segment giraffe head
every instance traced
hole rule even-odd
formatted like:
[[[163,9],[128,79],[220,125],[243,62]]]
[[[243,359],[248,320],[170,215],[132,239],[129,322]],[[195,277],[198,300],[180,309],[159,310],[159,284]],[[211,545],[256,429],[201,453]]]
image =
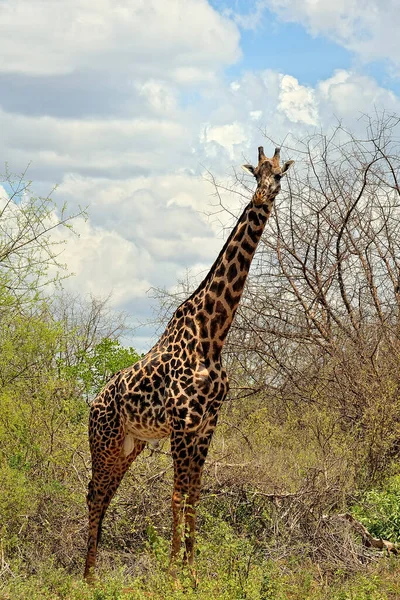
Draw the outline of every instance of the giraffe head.
[[[257,187],[254,202],[259,205],[268,200],[274,199],[279,192],[281,179],[287,172],[294,161],[290,160],[285,162],[281,168],[280,163],[280,148],[275,148],[275,152],[273,158],[267,158],[264,153],[263,147],[258,147],[258,165],[255,167],[249,164],[243,165],[243,169],[255,177],[257,182]]]

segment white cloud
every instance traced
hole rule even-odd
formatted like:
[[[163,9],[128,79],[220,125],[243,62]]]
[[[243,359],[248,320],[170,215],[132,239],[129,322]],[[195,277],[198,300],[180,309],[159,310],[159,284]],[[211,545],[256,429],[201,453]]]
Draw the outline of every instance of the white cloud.
[[[72,70],[93,69],[133,72],[144,77],[160,74],[181,77],[177,69],[191,69],[192,80],[199,76],[203,78],[202,68],[213,61],[216,66],[232,63],[239,57],[239,35],[235,25],[212,8],[206,0],[122,0],[116,3],[112,0],[71,0],[64,2],[41,0],[3,0],[0,5],[0,35],[2,50],[1,71],[37,75],[69,74]],[[168,69],[172,61],[173,70]]]
[[[310,88],[300,85],[298,81],[293,77],[288,75],[282,75],[280,83],[281,91],[280,90],[278,109],[285,113],[290,120],[295,123],[302,122],[308,125],[316,125],[318,120],[318,113],[316,100],[314,91]]]
[[[215,152],[219,151],[209,143],[216,142],[221,147],[225,149],[228,153],[229,158],[234,159],[235,155],[235,147],[248,141],[247,134],[244,125],[238,122],[234,122],[229,124],[217,126],[206,126],[201,136],[201,140],[204,144],[209,155],[213,156]]]
[[[177,100],[175,91],[166,82],[150,79],[141,84],[136,84],[139,94],[145,97],[153,109],[158,113],[167,114],[175,112],[177,108]]]
[[[225,9],[225,14],[230,16],[242,29],[256,30],[261,22],[264,14],[265,6],[265,0],[256,0],[252,7],[250,2],[248,2],[248,12],[245,13],[237,12],[234,10],[229,8]]]
[[[151,258],[148,253],[116,232],[95,227],[89,222],[79,219],[74,224],[75,230],[79,237],[63,232],[61,237],[66,238],[67,243],[61,258],[68,266],[69,271],[75,276],[65,281],[65,287],[80,291],[81,295],[92,294],[103,297],[108,296],[112,291],[112,302],[116,307],[134,299],[145,297],[151,285],[146,276],[146,268],[151,262]]]
[[[78,275],[67,283],[85,292],[108,294],[112,292],[114,305],[127,307],[132,314],[148,309],[143,303],[149,287],[170,287],[185,276],[186,271],[203,276],[213,261],[223,243],[222,233],[228,217],[218,214],[208,218],[205,213],[213,213],[213,187],[198,174],[198,161],[204,161],[218,179],[225,178],[231,164],[238,166],[245,160],[255,161],[257,146],[264,141],[259,129],[261,113],[266,132],[279,144],[289,132],[300,137],[316,125],[326,128],[333,123],[334,115],[348,119],[359,116],[361,110],[379,99],[394,109],[400,106],[399,99],[390,92],[379,87],[374,80],[345,71],[339,71],[313,88],[301,86],[295,78],[271,71],[245,73],[233,90],[229,84],[216,88],[210,96],[216,109],[210,112],[210,123],[205,127],[201,124],[202,112],[192,113],[196,118],[192,123],[192,132],[185,130],[185,141],[180,145],[180,134],[174,139],[175,129],[171,129],[171,138],[165,137],[165,151],[170,144],[168,160],[154,164],[154,153],[145,154],[149,160],[153,158],[153,171],[139,176],[117,178],[115,174],[128,159],[124,140],[130,140],[138,149],[145,143],[140,139],[134,141],[135,125],[126,131],[114,123],[98,124],[106,140],[109,131],[109,164],[114,179],[85,174],[65,176],[57,193],[60,199],[71,205],[89,203],[90,223],[80,226],[81,238],[70,241],[63,258]],[[79,173],[78,164],[84,154],[94,163],[101,135],[90,141],[93,124],[81,122],[82,142],[76,145],[75,169]],[[234,212],[239,213],[239,199],[225,194],[223,200]],[[157,121],[148,121],[148,139],[157,139]],[[70,133],[65,125],[65,142],[60,138],[57,143],[67,148]],[[195,152],[180,153],[185,146],[194,148]],[[176,105],[177,118],[181,109]],[[228,114],[233,121],[225,122]],[[267,154],[269,144],[264,143]]]
[[[392,111],[399,111],[400,107],[399,99],[394,93],[387,89],[380,87],[372,78],[365,76],[356,74],[343,70],[337,70],[332,77],[320,83],[318,87],[318,91],[321,99],[325,104],[325,112],[328,105],[333,114],[343,117],[356,117],[363,113],[368,114],[372,109]]]
[[[117,177],[121,175],[152,170],[155,163],[160,164],[163,171],[167,170],[176,164],[169,151],[172,144],[177,152],[186,145],[188,129],[177,120],[162,118],[110,119],[63,119],[45,116],[40,117],[6,113],[0,109],[0,129],[2,133],[0,141],[0,151],[12,165],[25,166],[32,161],[32,169],[40,168],[39,176],[57,180],[63,172],[71,172],[102,175],[109,173]]]
[[[0,184],[0,209],[2,208],[8,203],[9,199],[9,195],[4,186]]]
[[[249,116],[251,120],[255,121],[259,121],[261,119],[263,114],[261,110],[253,110],[249,112]]]
[[[400,68],[400,38],[398,34],[400,23],[400,14],[398,0],[388,0],[384,3],[380,0],[337,0],[333,2],[329,0],[265,0],[265,5],[274,10],[286,21],[294,21],[302,23],[314,35],[325,35],[349,49],[355,52],[365,61],[386,59]]]
[[[177,84],[189,85],[197,83],[206,83],[215,82],[216,78],[214,68],[207,69],[194,67],[180,67],[170,70],[173,77]]]
[[[238,27],[203,0],[112,0],[58,2],[54,0],[4,0],[0,4],[0,46],[2,61],[0,68],[0,152],[17,172],[33,161],[29,174],[45,192],[56,182],[62,182],[55,197],[71,207],[89,205],[89,222],[78,221],[79,238],[70,237],[62,259],[76,275],[65,284],[76,290],[106,295],[113,291],[112,302],[144,320],[149,314],[147,291],[151,286],[172,286],[189,271],[204,275],[222,246],[226,215],[218,214],[212,187],[201,177],[205,166],[220,180],[226,180],[233,166],[256,161],[257,146],[263,143],[267,154],[274,146],[263,138],[263,131],[279,145],[289,133],[302,138],[313,126],[328,128],[336,116],[346,118],[351,125],[360,112],[369,110],[374,104],[400,110],[399,100],[393,93],[378,86],[374,80],[349,71],[339,71],[314,87],[307,87],[291,75],[270,70],[259,72],[244,71],[232,81],[220,71],[240,56]],[[223,203],[239,214],[240,198],[223,193]],[[312,13],[311,1],[299,0],[305,14],[294,11],[294,16]],[[285,12],[285,1],[271,0]],[[315,5],[328,5],[322,0]]]
[[[91,179],[85,177],[67,176],[57,191],[56,197],[72,206],[79,204],[83,205],[88,200],[89,222],[78,221],[78,240],[71,234],[62,259],[78,277],[70,282],[87,292],[96,292],[97,281],[99,292],[108,294],[114,289],[113,298],[116,303],[141,297],[153,285],[160,286],[175,283],[177,277],[194,264],[207,262],[211,263],[220,244],[216,239],[210,224],[204,214],[193,208],[197,207],[207,211],[209,198],[203,192],[212,188],[204,180],[191,176],[178,175],[169,177],[139,178],[115,181]],[[64,236],[64,231],[56,235]]]

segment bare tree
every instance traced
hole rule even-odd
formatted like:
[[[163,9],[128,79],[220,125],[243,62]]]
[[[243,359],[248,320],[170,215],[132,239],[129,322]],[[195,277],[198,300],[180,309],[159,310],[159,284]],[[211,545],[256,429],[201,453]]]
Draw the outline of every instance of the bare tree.
[[[27,171],[16,177],[6,170],[5,174],[0,177],[0,278],[2,288],[7,291],[7,295],[19,304],[37,292],[39,288],[50,280],[57,281],[60,277],[61,271],[66,267],[59,261],[64,241],[57,241],[53,234],[56,229],[63,228],[72,229],[72,222],[76,217],[86,215],[80,207],[75,213],[68,214],[65,205],[59,211],[52,197],[55,187],[46,197],[36,197],[32,195],[32,182],[26,179]],[[49,277],[49,269],[54,273]]]
[[[342,426],[352,430],[355,440],[369,441],[364,448],[368,455],[369,475],[375,477],[387,459],[399,451],[400,418],[399,376],[400,358],[399,318],[400,296],[400,149],[399,144],[400,118],[384,114],[365,118],[365,134],[360,138],[339,124],[329,135],[317,133],[304,140],[298,140],[290,152],[297,151],[297,171],[291,176],[289,192],[281,196],[274,219],[267,230],[227,347],[227,357],[236,376],[236,396],[260,393],[283,410],[287,403],[323,405],[338,415]]]
[[[110,296],[104,298],[96,297],[92,295],[88,298],[84,298],[80,295],[65,291],[60,291],[52,305],[52,317],[62,325],[62,329],[68,334],[63,349],[63,358],[66,365],[74,365],[79,358],[92,349],[104,339],[118,340],[130,331],[127,321],[127,314],[113,310],[110,304]]]

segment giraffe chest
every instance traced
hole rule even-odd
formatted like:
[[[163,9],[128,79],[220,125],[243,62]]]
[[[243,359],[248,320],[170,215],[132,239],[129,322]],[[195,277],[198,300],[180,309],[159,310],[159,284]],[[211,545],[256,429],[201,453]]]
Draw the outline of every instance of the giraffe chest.
[[[125,429],[136,438],[148,441],[160,439],[169,436],[173,427],[178,423],[186,429],[196,430],[206,428],[208,422],[214,420],[227,391],[227,374],[219,364],[210,368],[200,361],[192,362],[163,354],[154,358],[149,357],[137,364],[120,382],[122,397],[121,409],[124,417]]]
[[[166,409],[174,423],[188,430],[204,432],[210,424],[216,422],[216,417],[228,390],[228,382],[226,373],[219,365],[219,370],[208,367],[202,363],[197,363],[196,368],[186,367],[181,375],[172,373],[171,381],[166,399]]]

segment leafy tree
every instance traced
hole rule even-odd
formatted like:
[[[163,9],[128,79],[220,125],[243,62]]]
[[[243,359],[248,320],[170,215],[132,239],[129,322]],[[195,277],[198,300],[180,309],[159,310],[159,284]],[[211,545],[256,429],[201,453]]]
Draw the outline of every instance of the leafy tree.
[[[108,306],[108,299],[92,298],[88,301],[66,294],[60,286],[45,287],[48,283],[56,284],[61,281],[60,272],[64,267],[60,262],[61,236],[53,236],[55,228],[72,227],[72,219],[84,213],[80,211],[68,216],[64,206],[59,216],[51,196],[35,198],[31,195],[30,184],[25,181],[25,173],[17,179],[6,173],[0,195],[0,486],[2,490],[0,502],[0,542],[6,554],[16,552],[25,557],[32,542],[31,561],[36,554],[37,540],[48,534],[51,540],[72,515],[84,512],[84,497],[86,492],[87,432],[88,407],[84,397],[96,392],[114,371],[137,360],[138,354],[132,349],[124,349],[117,340],[126,329],[124,316],[115,314]],[[29,535],[24,531],[29,521]]]
[[[141,357],[133,347],[123,347],[118,340],[108,338],[104,338],[91,349],[79,353],[76,357],[76,363],[66,368],[66,372],[69,377],[73,377],[77,382],[81,384],[82,390],[88,401],[98,394],[112,375],[138,361]]]

